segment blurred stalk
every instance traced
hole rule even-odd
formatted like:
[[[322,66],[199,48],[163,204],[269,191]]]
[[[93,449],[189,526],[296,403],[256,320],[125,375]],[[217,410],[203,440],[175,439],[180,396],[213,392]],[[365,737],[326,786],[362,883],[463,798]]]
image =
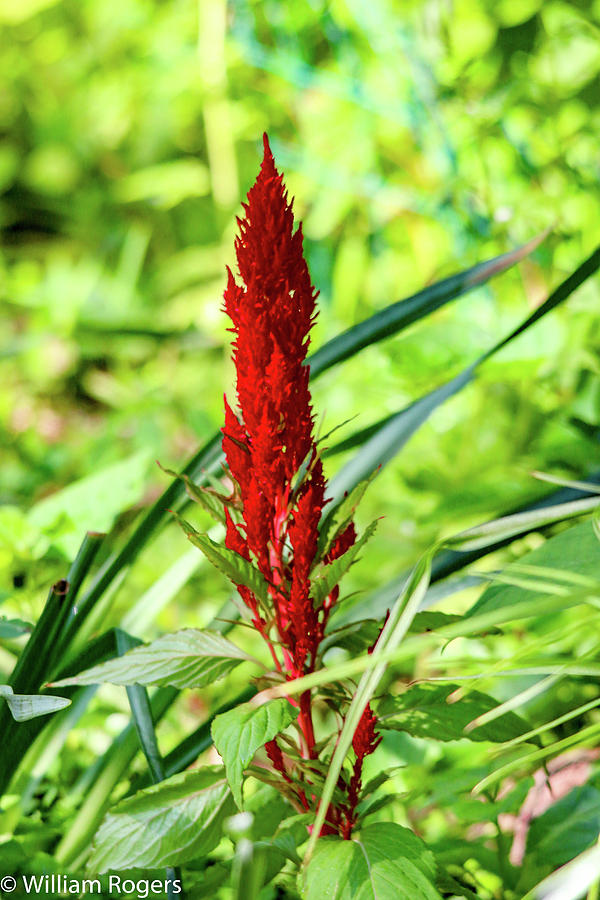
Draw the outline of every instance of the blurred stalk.
[[[228,210],[237,205],[239,198],[239,185],[236,156],[227,90],[227,79],[225,49],[227,6],[226,0],[199,0],[198,7],[199,28],[198,37],[198,55],[202,84],[204,89],[203,112],[206,142],[213,200],[216,206]]]

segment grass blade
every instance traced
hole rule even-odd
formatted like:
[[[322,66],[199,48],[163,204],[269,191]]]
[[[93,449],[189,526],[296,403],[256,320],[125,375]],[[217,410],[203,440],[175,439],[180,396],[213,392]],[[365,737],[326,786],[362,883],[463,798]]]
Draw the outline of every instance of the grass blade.
[[[444,305],[487,281],[492,277],[505,271],[535,250],[548,234],[547,230],[519,248],[482,263],[430,286],[407,298],[391,305],[332,339],[309,358],[312,378],[316,377],[329,368],[349,358],[368,346],[395,334]]]
[[[126,687],[127,694],[131,710],[133,722],[154,783],[164,780],[164,769],[157,742],[148,694],[146,689],[138,684]],[[139,644],[139,640],[133,638],[121,629],[116,629],[116,636],[117,651],[120,657]]]
[[[304,861],[305,865],[310,861],[336,787],[343,764],[351,745],[354,734],[362,715],[386,669],[386,662],[381,661],[382,653],[394,650],[405,636],[416,613],[429,583],[432,552],[430,550],[417,565],[405,589],[398,599],[371,655],[371,665],[361,679],[347,713],[328,771],[312,831],[307,847]]]
[[[474,376],[476,371],[483,363],[564,301],[580,286],[600,268],[600,247],[566,279],[562,282],[536,310],[506,337],[493,346],[451,380],[425,395],[403,410],[384,421],[379,430],[374,433],[368,428],[361,433],[367,440],[358,453],[336,475],[329,484],[329,496],[332,500],[328,507],[329,516],[345,495],[361,481],[380,469],[394,457],[412,435],[429,417],[434,410],[468,384]]]

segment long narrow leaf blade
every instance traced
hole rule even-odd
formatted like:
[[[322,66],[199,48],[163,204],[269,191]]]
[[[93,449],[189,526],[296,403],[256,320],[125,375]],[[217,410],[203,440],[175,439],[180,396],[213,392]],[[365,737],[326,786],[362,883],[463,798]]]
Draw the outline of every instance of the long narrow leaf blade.
[[[336,475],[329,485],[329,496],[332,500],[328,513],[361,481],[382,467],[394,457],[418,428],[427,420],[434,410],[464,387],[471,381],[480,365],[569,297],[582,284],[600,268],[600,247],[554,290],[543,304],[506,337],[497,343],[451,380],[427,394],[384,422],[380,429],[370,437],[358,453]],[[370,433],[367,428],[364,433],[366,437]]]
[[[347,359],[366,347],[396,333],[476,287],[482,285],[492,277],[503,272],[535,250],[549,233],[545,231],[524,245],[514,250],[482,263],[430,286],[407,298],[391,305],[331,340],[313,354],[308,360],[313,378],[329,368]]]
[[[328,514],[337,507],[347,493],[351,492],[356,485],[389,462],[407,442],[438,406],[457,393],[472,380],[475,366],[470,366],[449,382],[427,394],[388,420],[381,428],[331,481],[328,490],[328,496],[332,502],[327,506]]]
[[[165,774],[156,736],[149,698],[146,688],[139,684],[135,684],[126,687],[127,694],[134,724],[136,729],[142,750],[145,756],[154,784],[164,780]],[[140,644],[137,640],[119,628],[116,632],[117,649],[120,657]]]

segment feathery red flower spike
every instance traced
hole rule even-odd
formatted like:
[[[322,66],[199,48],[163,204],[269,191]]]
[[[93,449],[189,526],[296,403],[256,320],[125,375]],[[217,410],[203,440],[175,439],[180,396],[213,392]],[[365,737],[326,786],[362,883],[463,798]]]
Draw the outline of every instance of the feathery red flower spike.
[[[265,610],[247,586],[237,586],[241,597],[251,612],[255,625],[269,645],[276,666],[290,680],[313,670],[331,607],[338,600],[339,590],[336,586],[317,609],[310,594],[310,573],[317,559],[319,524],[325,501],[325,479],[313,432],[314,422],[306,360],[310,332],[316,316],[315,303],[318,292],[313,287],[303,252],[302,225],[295,230],[292,206],[264,134],[264,157],[258,176],[243,205],[245,216],[237,219],[239,231],[235,244],[240,284],[228,268],[228,281],[224,296],[224,308],[232,323],[238,415],[225,399],[223,447],[229,471],[240,492],[241,518],[236,521],[226,506],[226,546],[256,564],[267,583],[272,610]],[[349,807],[354,811],[363,758],[377,746],[373,715],[368,707],[355,733],[356,775],[350,788]],[[300,697],[299,721],[304,737],[303,756],[316,758],[310,691]],[[352,522],[335,541],[323,561],[331,562],[349,549],[357,538]],[[276,770],[289,782],[284,758],[275,740],[267,744],[268,755]],[[348,837],[352,827],[351,816],[334,809],[335,829]],[[282,656],[281,662],[269,634],[274,627]],[[310,806],[302,790],[298,795],[304,808]]]

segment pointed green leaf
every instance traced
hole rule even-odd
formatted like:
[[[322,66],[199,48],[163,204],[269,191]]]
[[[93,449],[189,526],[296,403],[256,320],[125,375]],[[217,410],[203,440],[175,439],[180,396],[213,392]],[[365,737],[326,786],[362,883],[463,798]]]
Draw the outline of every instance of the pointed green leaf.
[[[101,873],[112,870],[174,866],[207,854],[216,847],[221,838],[223,822],[235,809],[222,767],[206,767],[199,770],[177,775],[127,798],[116,805],[106,817],[97,833],[88,867],[89,872]]]
[[[418,900],[442,900],[434,885],[436,867],[433,855],[421,839],[408,829],[391,822],[381,822],[362,829],[358,835],[347,841],[331,837],[321,838],[317,841],[314,853],[305,873],[303,897],[308,900]]]
[[[539,875],[545,870],[544,874],[567,862],[596,843],[600,829],[600,787],[596,777],[593,783],[577,786],[555,802],[543,813],[532,822],[527,835],[527,854],[533,869]]]
[[[33,624],[17,619],[8,619],[3,616],[0,619],[0,639],[5,640],[11,640],[29,633],[33,630]]]
[[[373,619],[364,619],[360,621],[352,622],[328,633],[319,646],[319,652],[322,656],[328,648],[338,647],[348,651],[353,657],[365,652],[376,642],[381,630],[381,621]]]
[[[268,586],[263,576],[252,563],[244,559],[239,554],[212,540],[208,535],[197,532],[191,525],[175,513],[175,518],[186,534],[189,540],[203,552],[207,559],[236,585],[243,585],[250,589],[254,595],[264,602],[268,602]]]
[[[222,677],[243,661],[251,658],[221,634],[193,629],[185,629],[178,632],[164,635],[149,644],[136,647],[123,655],[56,682],[53,686],[95,684],[106,682],[123,685],[137,684],[163,686],[169,685],[179,688],[199,687],[209,684]]]
[[[15,694],[9,685],[0,685],[0,694],[6,701],[13,719],[18,722],[23,722],[58,711],[65,708],[71,704],[71,699],[49,695],[37,695]]]
[[[215,520],[221,524],[225,524],[226,521],[224,511],[224,498],[218,495],[216,491],[195,483],[186,473],[179,473],[161,466],[160,467],[164,472],[174,478],[179,479],[184,483],[186,492],[189,498],[204,508]]]
[[[346,496],[342,499],[338,506],[322,518],[319,528],[319,537],[317,553],[317,558],[321,559],[327,552],[338,535],[344,531],[353,519],[354,512],[361,501],[374,476],[363,480]]]
[[[465,727],[479,716],[498,706],[498,702],[493,698],[477,691],[470,691],[453,702],[452,694],[460,689],[457,684],[420,683],[414,685],[399,696],[385,698],[377,707],[378,726],[382,728],[408,732],[411,736],[442,741],[450,741],[466,738],[475,741],[487,741],[502,742],[516,737],[530,730],[528,723],[514,712],[508,712],[488,723],[465,732]]]
[[[373,534],[377,526],[377,519],[368,526],[361,538],[340,557],[329,564],[323,566],[311,582],[311,595],[316,607],[320,607],[325,599],[338,584],[355,560],[360,551]]]
[[[242,807],[242,786],[243,772],[249,765],[257,751],[291,724],[298,714],[298,708],[292,706],[287,700],[277,699],[260,706],[246,703],[216,717],[213,722],[211,730],[214,743],[225,764],[228,780],[238,807]]]

